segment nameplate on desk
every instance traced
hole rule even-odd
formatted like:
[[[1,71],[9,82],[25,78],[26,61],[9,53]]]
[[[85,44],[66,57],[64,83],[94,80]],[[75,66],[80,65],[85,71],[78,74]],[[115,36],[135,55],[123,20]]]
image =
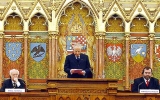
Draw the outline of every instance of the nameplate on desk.
[[[5,92],[25,92],[25,89],[5,89]]]
[[[153,89],[140,89],[140,93],[159,93],[159,90]]]

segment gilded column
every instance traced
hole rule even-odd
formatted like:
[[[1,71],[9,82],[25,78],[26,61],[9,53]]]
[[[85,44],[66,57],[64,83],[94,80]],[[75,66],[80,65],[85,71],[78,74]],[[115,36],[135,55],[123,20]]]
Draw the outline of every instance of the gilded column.
[[[95,78],[98,78],[99,72],[99,50],[98,45],[99,47],[99,43],[98,39],[99,41],[99,37],[100,36],[96,35],[96,63],[95,74]]]
[[[126,34],[125,36],[126,42],[126,72],[125,70],[126,74],[125,81],[126,79],[125,83],[126,85],[125,86],[125,90],[129,90],[130,86],[129,75],[129,56],[130,58],[129,53],[129,44],[130,34]]]
[[[149,46],[150,50],[150,67],[153,68],[153,54],[154,50],[153,52],[154,48],[154,45],[153,47],[154,41],[154,37],[155,37],[154,33],[150,33],[149,38],[150,44],[150,48]]]
[[[49,78],[52,78],[52,53],[51,55],[52,47],[52,34],[53,33],[49,32],[49,53],[48,51],[49,55]]]
[[[0,72],[2,73],[3,59],[3,42],[4,34],[1,30],[0,35]],[[2,74],[0,74],[0,83],[2,83],[3,79],[2,81]],[[1,86],[2,84],[0,84],[0,88]]]
[[[97,34],[96,37],[96,50],[97,48],[96,53],[97,51],[96,55],[97,53],[96,58],[96,77],[99,78],[104,78],[105,77],[104,74],[104,46],[105,48],[104,44],[105,34],[104,32],[101,32]]]
[[[27,72],[28,60],[28,38],[29,36],[28,31],[24,31],[23,35],[24,41],[24,79],[26,83],[27,86],[27,74],[28,70]]]
[[[56,64],[57,60],[57,40],[58,36],[57,32],[50,32],[50,35],[51,39],[49,40],[49,44],[51,47],[49,49],[50,54],[51,54],[50,58],[51,58],[49,61],[49,62],[51,65],[52,66],[48,69],[51,69],[49,75],[50,73],[50,78],[56,78],[57,76],[57,68]]]

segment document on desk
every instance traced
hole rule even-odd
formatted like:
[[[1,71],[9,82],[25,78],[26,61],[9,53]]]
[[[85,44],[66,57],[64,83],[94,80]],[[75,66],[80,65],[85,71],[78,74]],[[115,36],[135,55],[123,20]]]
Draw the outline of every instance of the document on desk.
[[[75,71],[72,73],[80,73],[84,70],[80,69],[72,69]]]

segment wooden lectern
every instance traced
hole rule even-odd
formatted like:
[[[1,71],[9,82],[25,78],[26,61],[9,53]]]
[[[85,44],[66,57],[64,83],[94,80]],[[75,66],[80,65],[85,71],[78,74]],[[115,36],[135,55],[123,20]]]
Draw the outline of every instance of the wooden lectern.
[[[109,94],[112,95],[113,93],[113,95],[117,93],[117,81],[119,80],[111,79],[93,79],[75,78],[71,78],[73,79],[68,78],[66,79],[49,79],[47,80],[48,86],[48,92],[51,96],[51,94],[56,94],[56,100],[74,100],[96,100],[96,98],[101,98],[101,100],[106,98],[106,100]]]

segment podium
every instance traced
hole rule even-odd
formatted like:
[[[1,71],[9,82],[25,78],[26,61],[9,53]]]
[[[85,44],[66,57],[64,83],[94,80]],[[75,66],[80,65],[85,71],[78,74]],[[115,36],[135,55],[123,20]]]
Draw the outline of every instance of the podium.
[[[57,100],[61,100],[62,97],[65,100],[68,98],[70,98],[72,100],[79,100],[80,98],[86,100],[94,100],[98,97],[99,98],[106,98],[103,100],[107,99],[107,95],[109,94],[112,95],[117,93],[117,81],[119,80],[113,79],[91,79],[85,78],[87,79],[81,78],[68,78],[64,79],[49,79],[47,80],[48,88],[47,90],[50,95],[52,94],[56,94],[56,96]]]

